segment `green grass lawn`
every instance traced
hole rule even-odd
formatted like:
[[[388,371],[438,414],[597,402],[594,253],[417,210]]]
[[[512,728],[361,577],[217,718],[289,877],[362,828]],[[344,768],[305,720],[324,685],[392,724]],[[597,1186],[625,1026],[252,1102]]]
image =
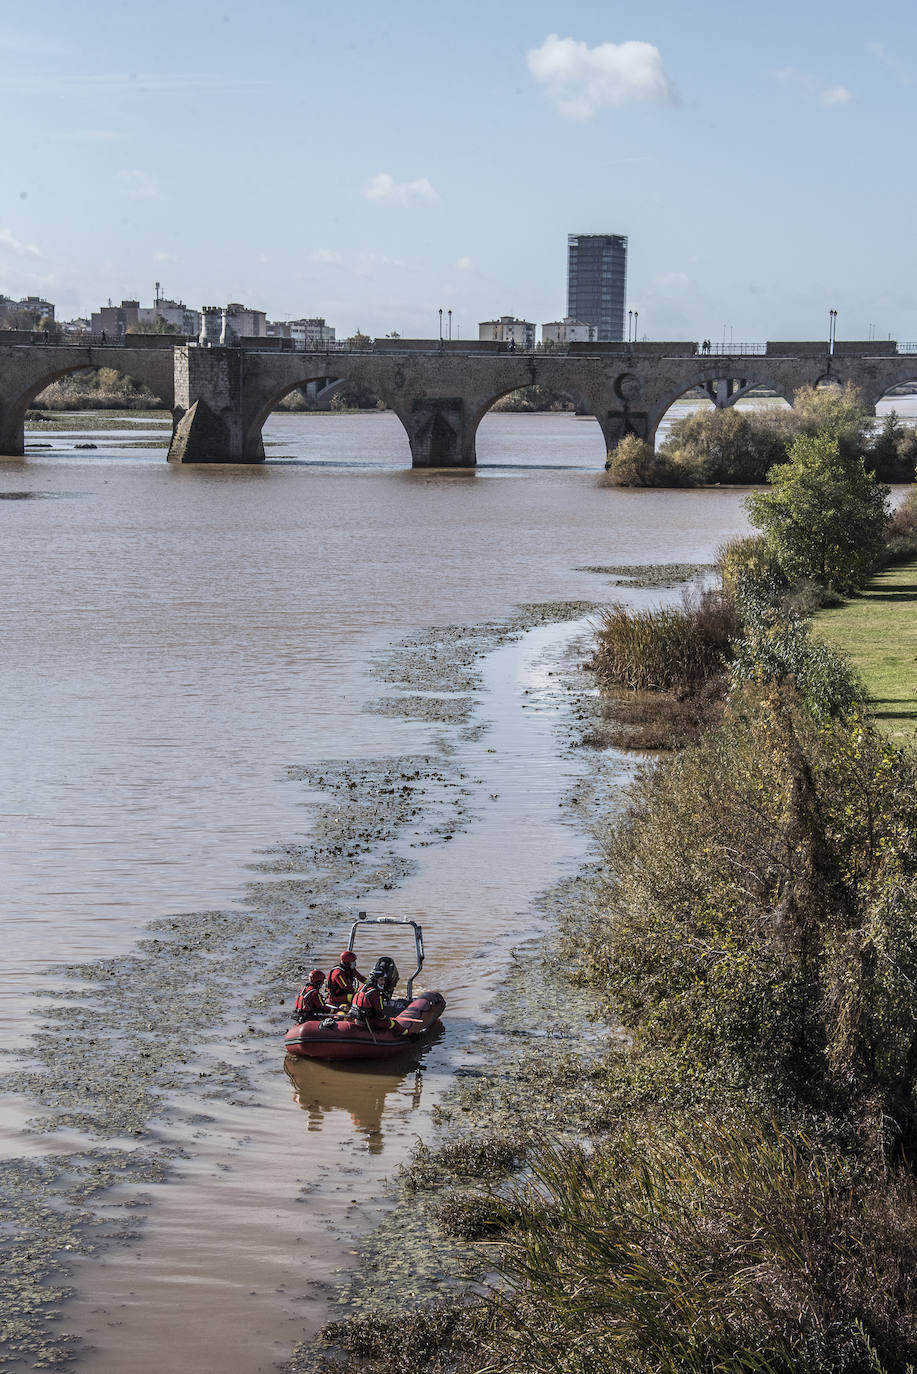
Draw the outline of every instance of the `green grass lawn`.
[[[865,685],[871,701],[871,715],[897,744],[917,743],[917,561],[888,569],[875,578],[861,595],[840,607],[822,610],[813,619],[813,632],[848,654]]]

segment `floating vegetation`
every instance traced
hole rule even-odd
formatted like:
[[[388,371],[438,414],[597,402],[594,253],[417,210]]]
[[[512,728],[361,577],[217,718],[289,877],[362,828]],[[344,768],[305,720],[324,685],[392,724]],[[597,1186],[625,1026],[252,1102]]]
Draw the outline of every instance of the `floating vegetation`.
[[[428,696],[413,694],[402,696],[389,696],[366,705],[364,709],[369,712],[385,716],[402,717],[437,723],[466,723],[474,707],[474,698],[469,696],[453,697]]]
[[[575,571],[614,577],[618,586],[636,588],[670,588],[715,571],[715,564],[672,563],[648,565],[588,565],[577,567]]]
[[[18,501],[68,498],[75,493],[36,491],[22,491],[21,490],[0,492],[0,500],[11,501]]]

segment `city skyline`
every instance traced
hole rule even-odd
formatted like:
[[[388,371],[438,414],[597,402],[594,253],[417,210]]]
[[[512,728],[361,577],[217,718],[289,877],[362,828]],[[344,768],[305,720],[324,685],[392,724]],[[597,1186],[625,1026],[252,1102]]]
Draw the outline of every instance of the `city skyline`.
[[[154,282],[196,308],[211,301],[242,300],[276,318],[323,315],[347,333],[435,335],[438,309],[452,309],[455,333],[473,338],[479,322],[506,312],[541,323],[564,315],[567,234],[615,231],[629,238],[628,307],[639,311],[641,333],[657,339],[821,337],[835,308],[839,338],[917,338],[916,252],[910,233],[916,193],[904,174],[899,135],[913,106],[917,67],[907,56],[916,22],[909,8],[893,0],[878,14],[815,2],[802,11],[780,0],[752,27],[721,2],[707,8],[702,25],[682,4],[648,2],[637,16],[622,4],[509,2],[495,11],[474,0],[451,16],[409,0],[384,13],[359,0],[340,13],[292,0],[268,0],[255,15],[239,4],[202,0],[192,11],[166,0],[147,10],[88,3],[78,12],[50,0],[38,26],[26,18],[0,28],[0,97],[11,139],[0,220],[0,293],[55,299],[62,319],[87,314],[103,300],[151,296]]]

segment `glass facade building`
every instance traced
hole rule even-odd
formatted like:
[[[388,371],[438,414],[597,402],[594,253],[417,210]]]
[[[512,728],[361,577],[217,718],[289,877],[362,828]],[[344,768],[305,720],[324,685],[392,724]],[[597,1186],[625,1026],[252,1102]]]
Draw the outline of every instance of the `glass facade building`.
[[[568,239],[568,278],[567,315],[579,321],[597,326],[599,342],[623,341],[625,316],[627,236],[606,234],[569,234]]]

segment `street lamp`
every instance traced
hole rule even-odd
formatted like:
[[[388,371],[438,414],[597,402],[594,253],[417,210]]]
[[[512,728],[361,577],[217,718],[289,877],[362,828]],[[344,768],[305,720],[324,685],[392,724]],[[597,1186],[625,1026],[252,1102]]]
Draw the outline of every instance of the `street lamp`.
[[[829,346],[829,356],[833,356],[835,348],[837,316],[838,313],[836,309],[829,309],[829,338],[828,342]]]
[[[451,307],[448,311],[448,338],[450,342],[452,338],[452,312]]]
[[[635,310],[634,313],[634,342],[636,343],[638,340],[638,324],[639,312]]]
[[[443,343],[443,309],[439,308],[438,312],[439,318],[439,342]]]
[[[632,340],[633,334],[632,330],[633,320],[633,310],[628,310],[628,334],[627,336],[629,344]]]

